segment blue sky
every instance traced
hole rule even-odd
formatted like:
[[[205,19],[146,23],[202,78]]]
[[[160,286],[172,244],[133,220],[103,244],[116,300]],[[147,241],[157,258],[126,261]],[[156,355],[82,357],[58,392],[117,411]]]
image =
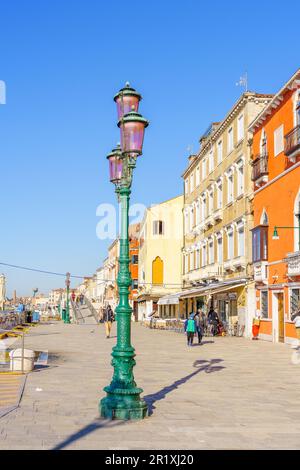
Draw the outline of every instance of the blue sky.
[[[102,203],[115,203],[114,189],[109,182],[106,155],[119,139],[113,95],[128,81],[144,96],[139,109],[151,122],[145,136],[144,152],[135,171],[132,202],[148,205],[170,198],[182,192],[181,174],[186,165],[189,145],[197,152],[199,137],[212,121],[220,120],[238,98],[242,90],[235,83],[247,69],[250,90],[265,93],[275,92],[299,68],[299,2],[292,0],[287,8],[274,1],[228,2],[168,1],[132,2],[89,0],[12,0],[1,4],[0,27],[0,79],[5,81],[7,88],[7,104],[0,107],[0,142],[2,206],[2,229],[0,234],[1,262],[90,276],[105,257],[109,241],[100,241],[96,235],[96,207]],[[7,276],[9,295],[15,287],[20,295],[30,294],[35,285],[42,291],[63,285],[64,279],[0,267]]]

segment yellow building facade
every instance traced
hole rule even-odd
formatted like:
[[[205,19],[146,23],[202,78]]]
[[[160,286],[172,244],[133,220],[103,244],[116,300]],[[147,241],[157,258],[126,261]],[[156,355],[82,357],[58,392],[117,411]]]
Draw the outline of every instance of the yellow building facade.
[[[139,277],[138,288],[139,290],[137,299],[138,303],[138,317],[139,321],[151,318],[151,315],[155,314],[163,316],[176,316],[177,314],[175,305],[159,307],[158,302],[161,297],[167,294],[178,291],[181,287],[182,260],[181,253],[183,238],[183,222],[182,218],[183,202],[183,196],[181,195],[151,207],[146,210],[140,227],[139,242],[139,254],[138,269]]]
[[[247,310],[254,308],[255,295],[252,278],[251,255],[251,230],[253,226],[253,213],[252,209],[253,191],[250,160],[251,150],[249,141],[248,126],[270,100],[272,96],[246,92],[240,98],[222,121],[218,123],[213,123],[200,140],[200,150],[198,154],[189,156],[189,164],[183,175],[184,185],[184,208],[183,212],[184,240],[182,253],[183,261],[183,285],[185,293],[181,293],[180,297],[185,304],[185,315],[200,308],[207,312],[212,305],[224,322],[233,323],[237,321],[247,329]]]

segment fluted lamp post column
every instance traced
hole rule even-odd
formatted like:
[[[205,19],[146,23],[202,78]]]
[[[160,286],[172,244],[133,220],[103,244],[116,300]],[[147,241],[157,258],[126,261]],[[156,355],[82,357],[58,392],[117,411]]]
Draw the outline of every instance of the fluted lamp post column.
[[[66,311],[65,316],[64,323],[68,324],[72,323],[70,321],[70,309],[69,300],[70,282],[70,273],[66,273],[66,282],[65,280],[66,288]]]
[[[133,368],[135,364],[135,351],[131,343],[131,319],[132,309],[129,303],[129,287],[132,281],[129,266],[130,261],[129,252],[129,236],[128,232],[129,218],[129,204],[133,173],[136,163],[137,157],[142,154],[144,131],[149,122],[138,113],[138,106],[142,96],[127,84],[114,98],[117,104],[118,118],[118,126],[121,132],[121,144],[114,148],[108,156],[110,171],[110,180],[115,185],[121,209],[120,249],[119,262],[119,270],[117,280],[119,295],[119,303],[116,309],[117,329],[117,343],[112,352],[112,364],[114,371],[111,383],[103,389],[107,395],[100,400],[99,407],[101,416],[105,418],[125,420],[134,419],[143,419],[147,414],[147,404],[140,396],[143,390],[136,385],[133,373]]]

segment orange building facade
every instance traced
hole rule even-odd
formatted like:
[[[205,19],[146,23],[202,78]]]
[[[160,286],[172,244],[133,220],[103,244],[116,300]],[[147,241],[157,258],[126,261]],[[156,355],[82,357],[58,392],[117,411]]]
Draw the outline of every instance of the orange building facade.
[[[130,265],[130,269],[132,281],[132,284],[130,288],[130,293],[129,297],[130,301],[133,311],[133,316],[136,322],[138,319],[138,304],[137,300],[138,292],[138,266],[139,244],[139,236],[140,224],[132,224],[129,228],[129,247]]]
[[[252,252],[254,276],[256,292],[256,309],[261,318],[259,333],[259,338],[277,342],[292,342],[296,336],[295,327],[291,319],[291,314],[300,308],[300,68],[281,89],[253,122],[250,127],[253,136],[252,149],[252,178],[254,186],[254,227],[252,231]]]

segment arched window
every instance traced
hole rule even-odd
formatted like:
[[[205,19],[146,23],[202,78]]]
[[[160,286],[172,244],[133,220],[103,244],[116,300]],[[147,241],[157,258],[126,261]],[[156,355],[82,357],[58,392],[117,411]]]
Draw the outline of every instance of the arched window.
[[[299,241],[300,233],[300,188],[297,195],[297,196],[295,200],[294,211],[294,227],[299,227],[299,229],[294,230],[295,235],[294,236],[294,251],[300,251],[300,239]]]
[[[158,255],[152,263],[152,284],[163,284],[163,262],[162,260]]]
[[[260,221],[260,225],[269,225],[268,217],[267,213],[265,209],[263,209],[263,210]]]

